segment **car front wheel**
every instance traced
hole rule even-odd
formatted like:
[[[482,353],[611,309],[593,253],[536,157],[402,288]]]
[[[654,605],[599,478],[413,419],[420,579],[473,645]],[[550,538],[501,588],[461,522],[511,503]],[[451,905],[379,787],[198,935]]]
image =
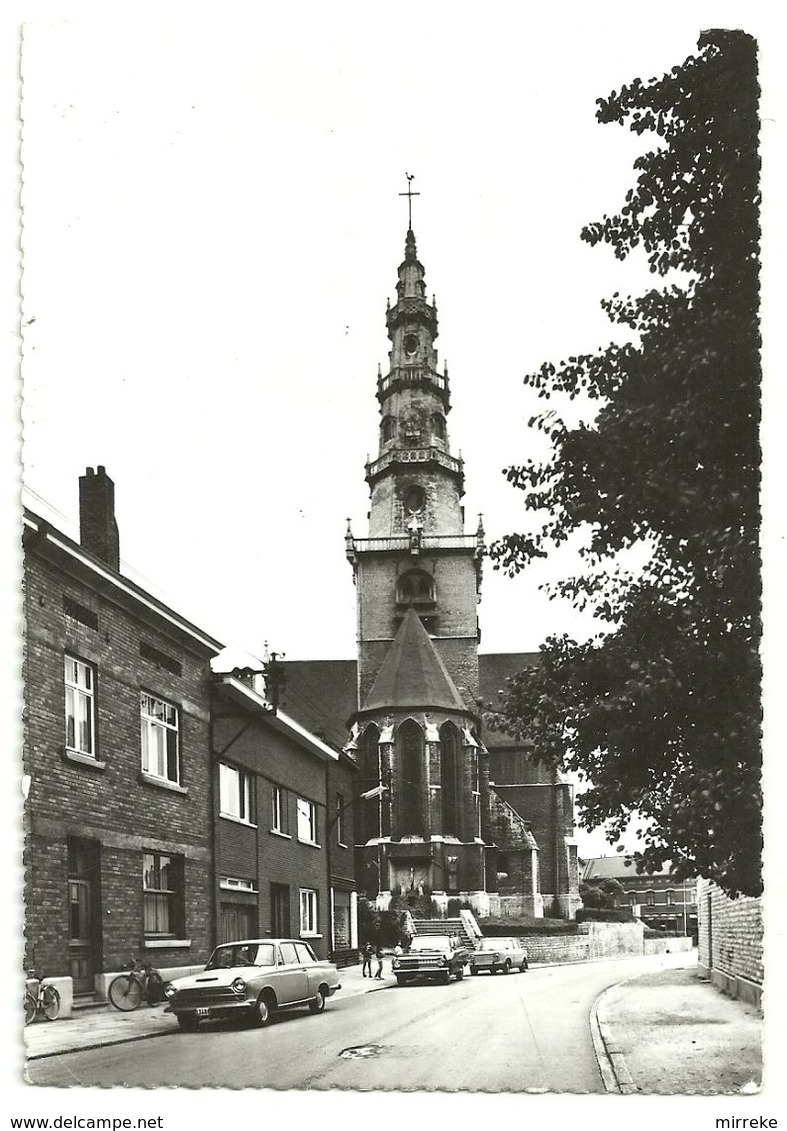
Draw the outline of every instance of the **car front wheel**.
[[[264,995],[259,998],[255,1004],[253,1012],[253,1024],[257,1027],[265,1027],[269,1025],[272,1019],[272,1009],[269,999]]]
[[[191,1032],[197,1032],[199,1025],[197,1018],[188,1014],[177,1014],[177,1021],[179,1026],[182,1031]]]
[[[309,1004],[310,1011],[314,1014],[320,1014],[324,1012],[326,1003],[326,998],[324,990],[320,988],[315,997]]]
[[[506,960],[503,969],[503,973],[506,975],[510,973],[511,969],[511,964],[510,960]]]
[[[470,966],[470,971],[472,975],[476,975],[478,971],[476,966]]]

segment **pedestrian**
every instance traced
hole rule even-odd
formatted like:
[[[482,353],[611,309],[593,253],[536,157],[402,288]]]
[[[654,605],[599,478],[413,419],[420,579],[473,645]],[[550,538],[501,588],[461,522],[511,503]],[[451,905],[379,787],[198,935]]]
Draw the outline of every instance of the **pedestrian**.
[[[376,979],[382,979],[383,971],[383,951],[380,945],[378,944],[375,950],[375,955],[377,962],[377,970],[375,975]]]
[[[373,948],[371,943],[367,943],[362,952],[363,960],[362,973],[363,977],[367,977],[367,969],[370,979],[372,976],[372,971],[371,964],[373,953]]]

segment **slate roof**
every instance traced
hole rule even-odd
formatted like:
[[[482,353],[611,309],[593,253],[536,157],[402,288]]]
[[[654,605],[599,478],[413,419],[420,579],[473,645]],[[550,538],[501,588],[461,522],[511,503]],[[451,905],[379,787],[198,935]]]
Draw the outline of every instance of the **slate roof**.
[[[358,710],[357,691],[357,661],[351,660],[329,660],[285,661],[286,682],[280,699],[284,710],[330,744],[340,748],[346,743],[348,735],[348,720]],[[496,653],[479,654],[480,695],[483,702],[495,706],[498,690],[504,687],[506,678],[538,660],[538,652]],[[519,744],[509,736],[484,728],[484,743],[498,747],[515,747]],[[420,697],[417,705],[424,705]]]
[[[373,686],[362,706],[363,710],[390,708],[430,707],[465,711],[467,707],[456,687],[415,610],[410,608],[405,615],[395,638],[380,668]]]
[[[620,880],[638,879],[643,880],[649,877],[669,877],[671,873],[670,866],[664,865],[659,871],[652,871],[638,875],[632,859],[624,855],[620,855],[589,858],[585,859],[585,865],[582,877],[584,880],[595,879],[600,880],[613,878]]]

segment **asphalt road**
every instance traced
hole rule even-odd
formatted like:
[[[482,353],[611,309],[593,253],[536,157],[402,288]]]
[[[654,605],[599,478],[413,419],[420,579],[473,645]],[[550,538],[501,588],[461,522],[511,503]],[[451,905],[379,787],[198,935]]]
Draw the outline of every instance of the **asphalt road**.
[[[461,984],[392,986],[377,992],[343,999],[340,991],[319,1017],[302,1010],[281,1015],[265,1030],[208,1025],[195,1034],[176,1032],[168,1036],[65,1054],[28,1063],[26,1076],[31,1083],[53,1086],[101,1085],[215,1087],[291,1089],[416,1090],[603,1093],[604,1089],[593,1048],[589,1019],[594,1000],[607,986],[653,968],[650,958],[537,969],[525,974],[466,976]]]

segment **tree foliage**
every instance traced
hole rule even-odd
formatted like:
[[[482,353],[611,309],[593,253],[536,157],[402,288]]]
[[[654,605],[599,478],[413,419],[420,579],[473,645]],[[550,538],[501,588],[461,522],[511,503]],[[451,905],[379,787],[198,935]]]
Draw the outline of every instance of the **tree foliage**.
[[[611,320],[632,328],[634,342],[543,367],[525,381],[550,400],[549,411],[532,422],[552,439],[548,460],[505,469],[509,481],[524,492],[525,508],[542,516],[537,534],[509,534],[492,548],[495,565],[513,574],[579,530],[588,531],[587,570],[558,584],[555,591],[591,608],[601,621],[599,634],[587,643],[552,636],[542,645],[540,664],[509,681],[496,724],[531,742],[538,758],[584,775],[591,785],[580,801],[581,822],[590,829],[609,821],[610,836],[620,836],[634,813],[649,827],[636,866],[654,870],[671,860],[678,876],[702,874],[732,895],[761,891],[760,701],[759,464],[759,179],[756,44],[743,32],[704,32],[697,53],[659,80],[636,81],[597,103],[600,123],[616,122],[653,138],[653,148],[635,162],[638,177],[618,213],[586,227],[581,236],[591,244],[606,242],[620,259],[643,248],[652,273],[666,277],[660,287],[636,299],[615,297],[604,304]],[[597,402],[594,420],[569,427],[559,417],[560,399],[579,396]],[[651,555],[644,570],[628,576],[620,565],[621,552],[641,543]]]

